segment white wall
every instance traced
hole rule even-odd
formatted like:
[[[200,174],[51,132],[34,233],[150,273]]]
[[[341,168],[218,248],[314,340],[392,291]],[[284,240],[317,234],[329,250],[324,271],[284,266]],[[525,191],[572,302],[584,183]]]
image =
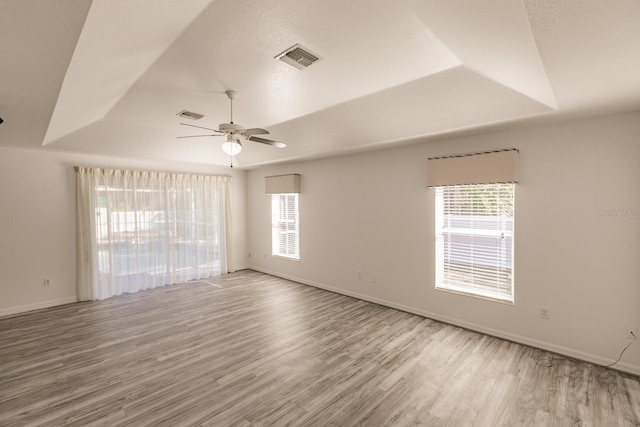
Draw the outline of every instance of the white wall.
[[[598,363],[611,363],[627,343],[624,325],[640,326],[640,218],[602,218],[603,211],[622,210],[640,211],[640,114],[636,113],[498,132],[355,155],[264,168],[248,172],[249,263],[252,268],[328,289],[382,303],[466,327]],[[426,159],[431,156],[513,147],[520,149],[520,182],[516,188],[515,247],[515,305],[510,305],[434,290],[434,193],[426,188]],[[302,174],[300,202],[301,258],[299,262],[270,257],[270,197],[264,195],[264,176],[286,173]],[[635,342],[626,352],[618,368],[640,374],[640,342]],[[550,320],[539,319],[539,307],[550,309]],[[358,280],[357,271],[363,272],[363,280]]]
[[[74,165],[220,174],[232,176],[232,189],[233,263],[239,269],[247,266],[246,187],[246,172],[220,167],[182,165],[174,163],[144,162],[114,158],[53,152],[0,148],[0,316],[76,301],[76,251],[75,178]],[[43,286],[44,277],[51,277],[54,283],[48,287]]]

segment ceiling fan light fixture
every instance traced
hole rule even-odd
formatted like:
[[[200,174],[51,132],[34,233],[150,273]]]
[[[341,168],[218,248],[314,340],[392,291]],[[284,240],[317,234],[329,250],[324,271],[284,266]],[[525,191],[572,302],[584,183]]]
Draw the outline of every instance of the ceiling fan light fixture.
[[[242,149],[242,145],[239,140],[240,139],[233,139],[230,134],[227,140],[227,141],[222,144],[222,149],[227,155],[234,156],[240,153]]]

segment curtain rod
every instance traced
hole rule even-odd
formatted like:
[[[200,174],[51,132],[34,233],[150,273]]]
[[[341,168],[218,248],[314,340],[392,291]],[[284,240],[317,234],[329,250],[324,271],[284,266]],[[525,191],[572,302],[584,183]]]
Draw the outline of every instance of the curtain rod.
[[[76,172],[79,172],[80,168],[91,169],[98,169],[103,173],[108,170],[111,171],[132,172],[141,173],[164,173],[168,174],[191,175],[207,176],[216,177],[227,177],[232,178],[232,175],[218,175],[201,173],[185,172],[181,172],[161,170],[162,171],[154,170],[128,169],[110,168],[99,167],[74,165],[73,167]]]

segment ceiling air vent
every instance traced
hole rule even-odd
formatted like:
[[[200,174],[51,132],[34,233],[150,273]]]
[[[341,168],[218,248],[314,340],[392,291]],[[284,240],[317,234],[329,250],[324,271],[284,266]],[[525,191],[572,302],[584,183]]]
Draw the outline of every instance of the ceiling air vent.
[[[185,110],[183,110],[176,115],[183,118],[187,118],[193,120],[198,120],[204,117],[204,115],[189,111]]]
[[[296,44],[275,57],[275,59],[278,59],[300,70],[304,69],[311,65],[320,59],[318,56],[310,52],[298,44]]]

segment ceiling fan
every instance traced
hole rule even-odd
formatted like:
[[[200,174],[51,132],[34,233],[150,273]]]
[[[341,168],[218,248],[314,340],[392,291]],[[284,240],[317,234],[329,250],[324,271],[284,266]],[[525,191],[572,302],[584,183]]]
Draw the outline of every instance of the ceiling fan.
[[[218,129],[213,129],[185,123],[179,123],[183,125],[216,132],[213,134],[209,134],[182,136],[176,138],[210,137],[213,136],[226,136],[226,141],[222,145],[222,150],[231,156],[237,155],[242,149],[241,137],[247,140],[265,144],[280,148],[286,148],[286,143],[255,136],[258,135],[270,134],[267,130],[259,128],[253,128],[245,129],[244,127],[233,122],[233,99],[235,98],[236,92],[232,90],[224,91],[230,101],[230,122],[220,124]]]

